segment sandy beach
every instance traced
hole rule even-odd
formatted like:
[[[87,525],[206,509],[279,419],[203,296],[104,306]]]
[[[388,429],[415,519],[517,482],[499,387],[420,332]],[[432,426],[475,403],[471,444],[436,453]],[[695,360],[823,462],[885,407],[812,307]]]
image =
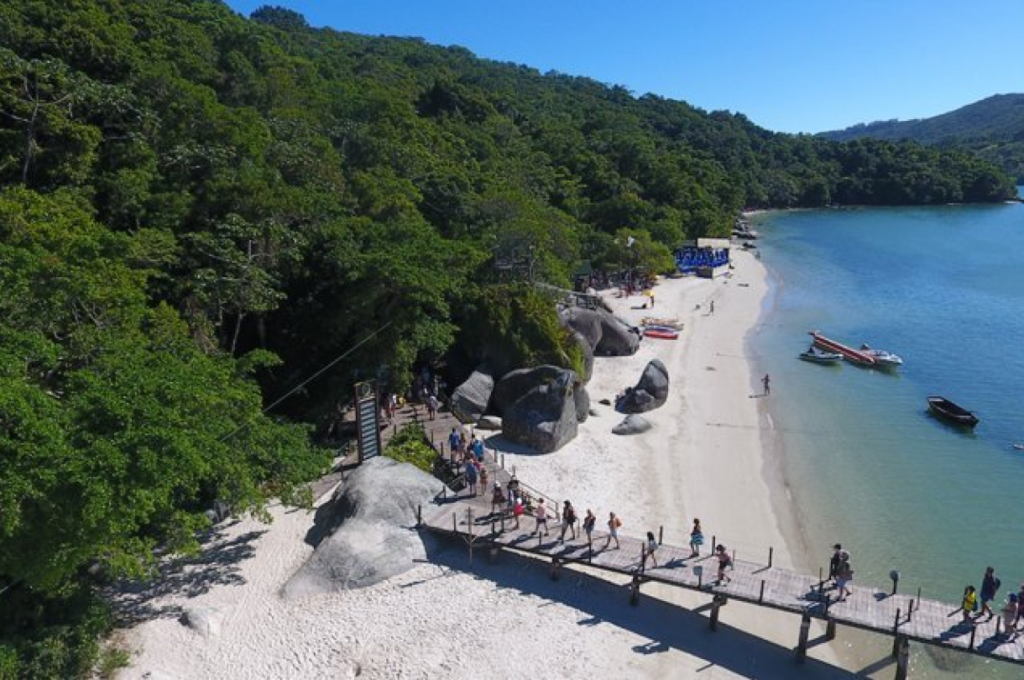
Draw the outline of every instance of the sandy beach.
[[[129,597],[139,622],[117,638],[132,654],[132,665],[118,676],[125,678],[166,678],[523,677],[789,677],[797,670],[792,656],[799,629],[799,617],[732,602],[723,611],[717,633],[707,630],[707,595],[647,584],[640,607],[629,606],[626,584],[574,566],[557,582],[549,580],[547,564],[505,553],[493,565],[480,558],[471,563],[464,547],[448,543],[402,576],[366,589],[284,601],[277,592],[313,551],[302,539],[312,522],[312,513],[272,507],[272,525],[246,519],[221,526],[203,559],[181,564],[166,577]],[[556,498],[569,498],[581,512],[589,507],[602,519],[612,509],[623,518],[622,532],[638,536],[663,526],[665,542],[685,545],[693,517],[701,518],[705,531],[745,559],[766,561],[771,546],[775,565],[808,567],[813,561],[805,554],[783,480],[773,466],[771,424],[758,375],[753,374],[749,342],[769,293],[765,268],[751,253],[735,248],[729,277],[663,280],[657,287],[654,310],[635,309],[644,299],[607,297],[619,315],[635,322],[648,315],[677,318],[685,324],[678,341],[646,339],[632,358],[598,358],[588,390],[598,415],[587,419],[573,443],[550,455],[528,455],[506,450],[506,461],[525,482]],[[655,427],[644,434],[625,437],[610,434],[622,416],[600,402],[635,384],[648,360],[662,359],[672,379],[668,403],[646,415]],[[801,677],[846,677],[830,644],[815,644],[800,671]],[[214,613],[220,630],[204,638],[180,623],[177,617],[184,606],[205,608]],[[812,628],[812,641],[824,631]]]

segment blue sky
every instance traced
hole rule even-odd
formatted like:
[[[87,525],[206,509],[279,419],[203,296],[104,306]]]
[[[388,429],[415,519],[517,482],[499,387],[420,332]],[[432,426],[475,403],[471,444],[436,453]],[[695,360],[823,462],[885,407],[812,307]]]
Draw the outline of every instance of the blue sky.
[[[709,110],[741,111],[757,124],[775,131],[812,133],[876,120],[921,118],[940,114],[995,94],[1024,91],[1024,0],[744,0],[418,0],[228,0],[228,4],[244,16],[263,4],[275,4],[303,13],[310,24],[370,35],[418,36],[434,44],[463,46],[482,57],[592,78],[602,82],[624,86],[639,95],[650,92]]]

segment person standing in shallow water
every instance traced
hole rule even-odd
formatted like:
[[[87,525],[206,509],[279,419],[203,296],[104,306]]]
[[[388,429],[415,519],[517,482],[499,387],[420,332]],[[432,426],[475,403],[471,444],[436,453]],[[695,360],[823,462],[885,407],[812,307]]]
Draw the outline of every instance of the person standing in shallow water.
[[[770,395],[770,376],[766,373],[762,379],[763,389],[763,393],[765,396]]]

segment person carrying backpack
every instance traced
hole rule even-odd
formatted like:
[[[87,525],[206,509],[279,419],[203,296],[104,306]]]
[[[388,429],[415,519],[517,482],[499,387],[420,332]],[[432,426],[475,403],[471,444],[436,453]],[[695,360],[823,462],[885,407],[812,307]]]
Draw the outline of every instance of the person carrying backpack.
[[[979,618],[987,612],[989,620],[995,615],[990,606],[995,597],[997,592],[1001,585],[1001,581],[995,576],[993,567],[989,566],[986,569],[983,579],[980,592],[981,610],[976,617]]]
[[[575,524],[577,520],[576,514],[574,508],[569,500],[565,500],[562,513],[562,523],[559,542],[564,544],[564,537],[567,529],[571,530],[571,539],[575,541],[576,537]]]

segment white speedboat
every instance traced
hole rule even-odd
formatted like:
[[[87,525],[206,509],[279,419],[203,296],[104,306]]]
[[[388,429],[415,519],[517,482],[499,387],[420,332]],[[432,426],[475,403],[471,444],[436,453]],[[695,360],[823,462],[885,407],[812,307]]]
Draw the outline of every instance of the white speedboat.
[[[866,344],[862,344],[860,351],[874,359],[876,367],[882,368],[893,369],[897,368],[903,364],[902,358],[897,355],[885,350],[872,348]]]

